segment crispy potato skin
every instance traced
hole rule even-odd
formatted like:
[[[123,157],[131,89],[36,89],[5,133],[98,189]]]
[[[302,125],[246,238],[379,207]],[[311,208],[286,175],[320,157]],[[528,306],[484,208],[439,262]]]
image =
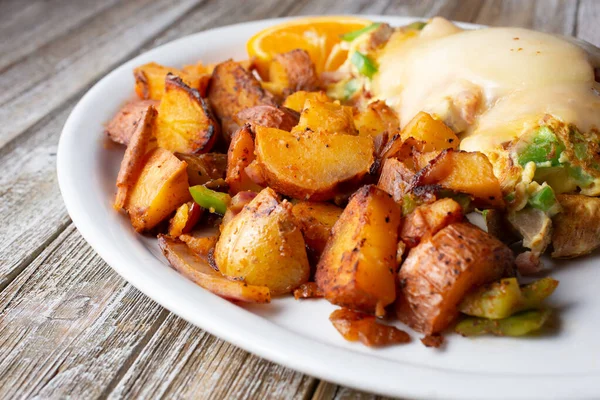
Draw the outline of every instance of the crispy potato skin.
[[[137,181],[144,166],[145,156],[154,144],[151,142],[153,138],[154,126],[157,114],[156,109],[151,105],[147,105],[138,123],[125,152],[120,168],[116,183],[117,191],[114,204],[114,208],[118,210],[124,209],[132,189]]]
[[[400,207],[393,200],[390,195],[373,185],[361,187],[353,196],[344,211],[335,224],[317,267],[316,281],[328,301],[340,306],[380,316],[385,313],[384,307],[393,302],[395,298],[395,276],[397,269],[396,256],[398,231],[401,221]]]
[[[217,266],[224,275],[236,279],[240,279],[251,285],[267,286],[273,295],[288,293],[309,280],[310,268],[301,231],[297,227],[291,211],[291,204],[286,201],[280,203],[276,193],[269,187],[259,193],[242,211],[221,227],[221,235],[215,249],[214,255]]]
[[[229,191],[232,196],[243,191],[249,191],[260,192],[262,187],[253,182],[247,174],[245,170],[255,159],[254,152],[254,145],[253,134],[249,124],[246,124],[234,134],[230,143],[227,155],[227,164],[226,181],[229,186]]]
[[[244,124],[248,123],[252,126],[259,126],[275,128],[287,131],[291,131],[293,127],[297,125],[299,120],[299,113],[288,108],[269,105],[260,105],[245,109],[239,112],[236,117],[236,120]]]
[[[158,108],[159,102],[154,100],[134,100],[124,105],[106,126],[105,132],[112,141],[122,144],[127,145],[136,130],[139,121],[141,121],[149,106],[153,106],[154,108]]]
[[[263,89],[258,81],[252,74],[252,73],[236,62],[230,60],[219,64],[214,69],[211,82],[208,89],[208,99],[211,106],[217,116],[220,120],[229,119],[234,119],[239,112],[245,109],[259,105],[276,105],[274,97],[268,92]]]
[[[490,235],[468,222],[461,222],[447,226],[428,239],[423,241],[410,251],[398,274],[399,288],[396,310],[399,319],[417,331],[427,334],[439,333],[451,324],[458,315],[458,305],[465,295],[474,287],[494,281],[504,277],[514,275],[514,255],[508,247]]]
[[[176,153],[176,157],[187,163],[187,170],[190,186],[203,185],[209,182],[221,179],[225,179],[227,166],[227,156],[220,153],[215,153],[195,154],[191,155]]]
[[[310,132],[292,133],[276,129],[257,126],[255,130],[255,150],[256,158],[261,170],[261,175],[268,185],[280,193],[295,198],[316,201],[323,201],[331,199],[341,192],[344,185],[350,188],[360,181],[367,173],[373,161],[373,144],[371,138],[348,135],[333,135],[323,132]]]
[[[332,99],[328,97],[326,93],[322,91],[315,91],[311,92],[305,91],[298,91],[287,96],[283,104],[284,107],[291,109],[300,113],[303,109],[307,99],[317,100],[323,102],[332,102]]]
[[[313,202],[301,201],[293,205],[292,212],[303,235],[306,245],[315,252],[315,255],[320,256],[324,249],[328,240],[331,235],[331,231],[334,225],[344,210],[332,204]]]
[[[173,268],[186,277],[198,285],[211,292],[222,297],[245,302],[260,303],[270,303],[271,296],[268,288],[263,286],[248,285],[247,283],[240,281],[233,281],[228,279],[209,265],[207,261],[190,250],[186,244],[163,235],[158,235],[158,243],[163,253]]]
[[[271,88],[275,94],[286,96],[297,91],[314,91],[319,88],[320,82],[314,64],[305,50],[300,49],[296,49],[285,53],[276,54],[270,65],[269,74],[269,84],[267,87]]]
[[[141,66],[134,69],[135,87],[135,91],[141,99],[161,100],[165,92],[165,79],[168,74],[172,74],[180,77],[185,84],[190,87],[199,91],[204,97],[210,76],[206,74],[192,74],[190,70],[186,71],[168,67],[153,62]]]
[[[402,203],[404,195],[408,193],[410,185],[415,174],[412,170],[408,168],[405,164],[395,158],[390,158],[385,160],[378,183],[378,187],[390,194],[397,203]]]
[[[551,255],[556,258],[569,258],[581,256],[589,253],[600,246],[600,198],[574,194],[564,194],[556,196],[564,210],[553,218],[553,226],[552,243],[554,250]]]
[[[220,133],[220,128],[208,104],[200,95],[197,90],[190,88],[179,78],[170,74],[166,76],[165,87],[165,93],[160,104],[156,128],[156,134],[158,145],[170,151],[185,154],[204,153],[210,151]]]
[[[445,198],[430,204],[423,205],[418,207],[412,212],[405,217],[400,233],[400,239],[410,248],[415,247],[422,240],[433,235],[445,227],[453,223],[460,222],[464,217],[462,208],[457,202],[449,198]]]
[[[186,163],[178,159],[170,152],[161,148],[156,148],[146,155],[143,167],[136,182],[132,188],[125,207],[130,217],[133,226],[139,232],[150,230],[160,222],[165,219],[182,204],[191,200],[186,167]]]

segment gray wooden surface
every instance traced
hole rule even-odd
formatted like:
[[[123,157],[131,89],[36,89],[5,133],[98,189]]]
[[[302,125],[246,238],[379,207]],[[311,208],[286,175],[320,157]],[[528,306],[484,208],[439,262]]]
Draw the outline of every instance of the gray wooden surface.
[[[375,397],[300,374],[252,355],[214,337],[176,317],[137,291],[108,267],[85,242],[69,220],[59,192],[55,170],[56,148],[62,126],[77,100],[103,75],[132,57],[158,45],[201,30],[244,21],[292,15],[359,13],[428,17],[440,15],[456,20],[493,25],[516,25],[551,32],[574,35],[600,46],[600,0],[514,0],[510,1],[448,0],[381,1],[377,0],[101,0],[1,0],[0,5],[0,254],[0,398],[212,398],[362,399]]]

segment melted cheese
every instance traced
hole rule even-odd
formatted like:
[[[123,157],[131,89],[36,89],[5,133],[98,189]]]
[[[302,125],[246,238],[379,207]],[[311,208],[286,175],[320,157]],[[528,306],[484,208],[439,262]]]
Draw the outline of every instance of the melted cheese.
[[[485,151],[517,137],[539,121],[544,115],[549,114],[567,123],[574,123],[583,131],[600,127],[600,86],[594,81],[594,56],[574,42],[557,36],[519,28],[493,28],[463,31],[442,18],[434,18],[416,38],[398,32],[391,38],[379,59],[379,73],[374,77],[372,89],[376,97],[384,99],[399,112],[403,126],[421,110],[436,114],[457,130],[464,132],[461,148],[470,151]]]

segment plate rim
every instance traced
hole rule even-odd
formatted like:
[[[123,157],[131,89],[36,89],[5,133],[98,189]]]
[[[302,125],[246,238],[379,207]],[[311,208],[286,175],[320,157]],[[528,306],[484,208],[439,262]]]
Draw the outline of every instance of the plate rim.
[[[600,390],[596,383],[600,376],[579,374],[560,376],[552,374],[529,375],[525,376],[509,374],[487,373],[477,374],[377,358],[377,362],[373,363],[373,357],[309,338],[280,326],[231,303],[201,288],[193,294],[206,306],[225,307],[228,311],[226,316],[195,312],[178,304],[184,296],[178,293],[170,293],[171,297],[164,295],[164,286],[152,279],[135,274],[128,264],[136,261],[134,256],[121,254],[102,233],[101,225],[94,222],[91,214],[79,198],[78,182],[70,171],[74,166],[73,157],[70,153],[77,133],[75,128],[83,117],[83,113],[94,98],[94,93],[115,75],[128,68],[138,60],[182,42],[192,41],[204,35],[213,35],[222,31],[278,23],[307,16],[258,20],[223,26],[185,36],[161,45],[143,53],[123,63],[104,76],[85,93],[73,109],[66,121],[60,136],[57,153],[57,171],[59,187],[68,213],[76,227],[86,241],[107,264],[127,281],[151,299],[178,316],[208,332],[253,354],[308,375],[356,389],[388,396],[401,396],[415,398],[467,398],[471,399],[516,397],[523,398],[554,398],[573,395],[572,389],[577,388],[577,398],[595,398]],[[423,19],[418,17],[342,14],[399,24],[404,24]],[[239,331],[240,321],[253,324],[258,332],[268,331],[270,335],[245,335]],[[371,373],[367,380],[361,368],[348,370],[348,362],[369,366]],[[180,276],[174,280],[182,288],[197,287],[191,282]],[[401,381],[392,382],[388,373],[392,368]],[[466,28],[479,28],[483,25],[458,23]],[[524,383],[534,390],[523,391]],[[507,379],[516,384],[507,385]]]

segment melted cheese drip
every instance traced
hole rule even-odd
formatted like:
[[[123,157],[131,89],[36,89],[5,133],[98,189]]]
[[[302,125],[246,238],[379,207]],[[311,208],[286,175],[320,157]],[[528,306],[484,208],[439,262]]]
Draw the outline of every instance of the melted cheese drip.
[[[490,150],[521,135],[530,127],[536,125],[546,113],[568,123],[573,123],[583,132],[600,127],[600,87],[595,81],[591,55],[576,43],[556,36],[519,28],[492,28],[464,31],[442,18],[434,18],[417,37],[410,38],[399,32],[391,38],[379,60],[379,72],[374,78],[372,90],[377,98],[384,99],[399,112],[404,127],[420,110],[433,113],[450,122],[456,130],[464,131],[461,149],[472,151]],[[479,98],[466,117],[460,98]]]

